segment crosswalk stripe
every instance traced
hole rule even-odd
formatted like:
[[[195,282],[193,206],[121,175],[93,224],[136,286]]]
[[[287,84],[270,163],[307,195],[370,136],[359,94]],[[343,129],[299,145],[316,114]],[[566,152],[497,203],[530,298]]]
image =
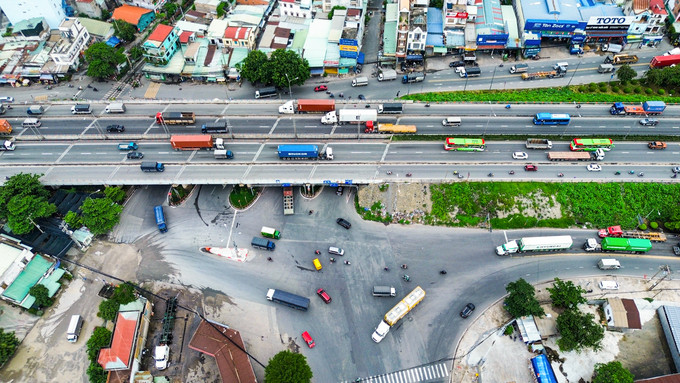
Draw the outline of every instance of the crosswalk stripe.
[[[439,363],[415,367],[405,370],[396,371],[391,373],[387,373],[370,377],[362,378],[362,382],[369,383],[414,383],[439,379],[450,375],[447,362],[439,362]],[[341,383],[351,383],[348,380]]]

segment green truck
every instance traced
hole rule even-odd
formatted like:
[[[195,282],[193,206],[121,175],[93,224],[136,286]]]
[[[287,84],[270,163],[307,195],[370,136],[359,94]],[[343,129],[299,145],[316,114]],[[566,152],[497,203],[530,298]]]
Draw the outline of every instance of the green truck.
[[[280,231],[276,230],[276,229],[264,226],[263,226],[261,230],[261,232],[262,236],[274,239],[280,239],[281,234]]]
[[[650,239],[632,238],[624,238],[606,237],[602,239],[601,244],[602,250],[607,251],[618,251],[627,252],[646,253],[652,249],[652,245]]]

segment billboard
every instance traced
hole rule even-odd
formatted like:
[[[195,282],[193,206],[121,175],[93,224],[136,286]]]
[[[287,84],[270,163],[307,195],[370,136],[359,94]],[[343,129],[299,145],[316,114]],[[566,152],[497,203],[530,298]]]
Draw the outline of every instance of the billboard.
[[[588,31],[627,31],[630,26],[636,17],[630,16],[604,17],[605,16],[594,16],[590,18],[585,29]]]
[[[549,20],[527,20],[525,24],[525,30],[538,31],[549,31],[570,32],[574,31],[578,26],[578,21],[562,21],[558,22]]]

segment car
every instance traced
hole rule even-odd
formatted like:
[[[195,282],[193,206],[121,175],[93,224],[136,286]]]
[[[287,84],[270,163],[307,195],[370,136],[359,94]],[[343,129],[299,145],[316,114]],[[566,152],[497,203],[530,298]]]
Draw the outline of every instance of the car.
[[[323,288],[319,288],[317,291],[317,295],[327,304],[329,304],[332,300],[330,296],[328,294]]]
[[[338,196],[342,196],[344,191],[343,187],[342,186],[338,186],[337,191],[336,189],[336,193]]]
[[[537,166],[533,164],[528,164],[524,166],[524,170],[527,171],[537,171]]]
[[[602,167],[598,164],[590,164],[587,166],[587,170],[591,172],[598,172],[602,170]]]
[[[470,303],[468,303],[462,310],[459,315],[463,318],[467,318],[472,314],[475,309],[475,308],[474,304]]]
[[[302,333],[302,337],[303,339],[307,344],[309,348],[311,348],[315,347],[315,343],[313,339],[310,334],[306,331]]]
[[[666,149],[667,145],[666,142],[659,141],[656,141],[648,143],[648,148],[650,149],[654,149],[661,150]]]
[[[329,247],[328,252],[331,254],[342,256],[344,256],[344,249],[337,247]]]
[[[14,97],[8,96],[4,96],[6,97],[0,97],[0,103],[13,103],[14,101]]]
[[[524,159],[528,159],[528,154],[524,152],[513,152],[512,157],[514,159],[518,159],[522,160]]]
[[[676,256],[680,256],[680,243],[678,243],[677,246],[673,246],[673,252]]]
[[[125,127],[123,125],[119,125],[115,124],[117,125],[109,125],[106,127],[106,131],[109,132],[123,132],[125,131]]]
[[[127,158],[130,159],[143,159],[144,157],[143,153],[142,152],[132,151],[127,153]]]
[[[460,67],[464,67],[466,62],[458,60],[460,61],[454,61],[448,64],[450,68]]]
[[[342,218],[338,218],[336,221],[336,223],[348,230],[351,228],[351,223],[346,220]]]
[[[656,119],[645,118],[639,120],[639,124],[645,126],[655,126],[660,122]]]
[[[680,173],[680,167],[678,166],[674,167],[672,169],[673,174],[674,173]]]
[[[327,91],[328,89],[329,88],[325,85],[318,85],[320,86],[316,86],[314,89],[315,92]]]
[[[365,96],[363,94],[359,94],[358,97],[359,100],[366,100]]]

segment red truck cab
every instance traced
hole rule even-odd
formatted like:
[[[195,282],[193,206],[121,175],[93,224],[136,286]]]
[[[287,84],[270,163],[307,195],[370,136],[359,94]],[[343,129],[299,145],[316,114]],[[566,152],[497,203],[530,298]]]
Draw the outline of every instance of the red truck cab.
[[[623,234],[623,230],[622,232],[621,226],[611,226],[607,228],[599,230],[597,235],[601,238],[608,237],[621,237]]]

